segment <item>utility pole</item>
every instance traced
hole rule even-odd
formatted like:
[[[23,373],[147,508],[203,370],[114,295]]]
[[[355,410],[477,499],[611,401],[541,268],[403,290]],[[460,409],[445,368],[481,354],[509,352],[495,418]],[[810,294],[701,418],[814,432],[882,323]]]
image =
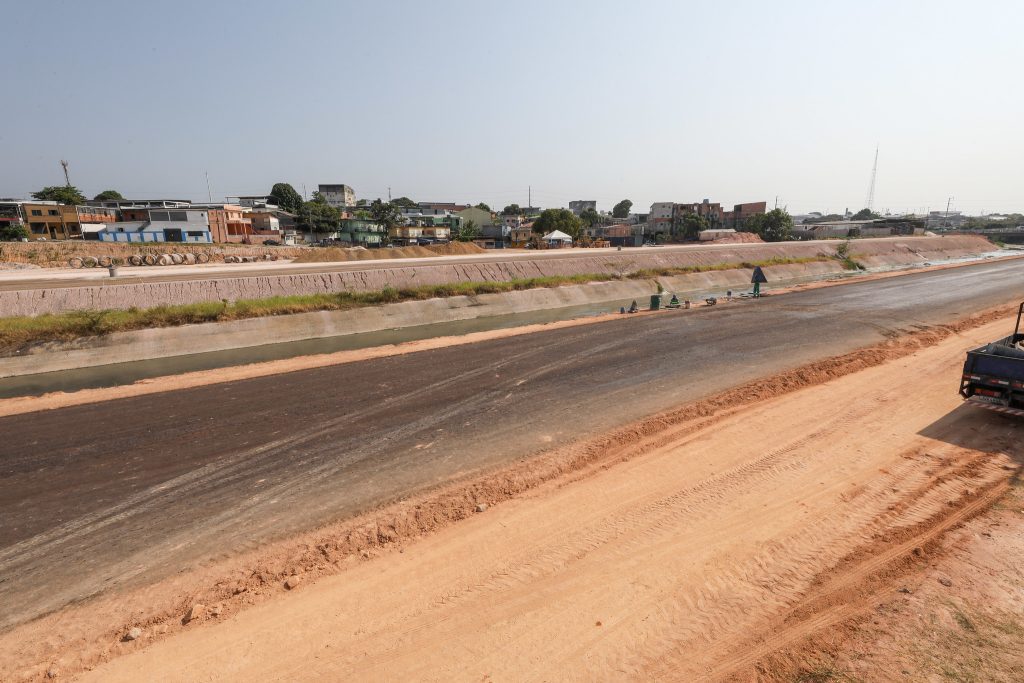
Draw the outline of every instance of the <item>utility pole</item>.
[[[60,163],[63,168],[64,173],[66,181],[66,185],[69,187],[71,186],[69,175],[68,166],[69,168],[69,162],[65,160],[61,160]]]
[[[528,207],[532,207],[532,186],[528,186]]]
[[[776,195],[774,204],[774,208],[777,209],[778,207],[778,196]]]
[[[392,197],[391,188],[389,185],[388,190],[388,196],[389,204],[392,200]]]
[[[211,186],[210,185],[209,175],[208,170],[205,174],[208,193],[208,198],[210,203],[213,203]]]
[[[944,223],[944,227],[950,227],[949,222],[949,218],[950,208],[953,197],[949,197],[947,201],[947,205],[945,214]]]

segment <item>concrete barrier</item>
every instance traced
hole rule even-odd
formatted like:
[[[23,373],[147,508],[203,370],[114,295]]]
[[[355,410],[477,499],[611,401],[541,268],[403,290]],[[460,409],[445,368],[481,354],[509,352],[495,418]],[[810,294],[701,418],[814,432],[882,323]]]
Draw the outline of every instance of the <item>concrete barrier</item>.
[[[481,262],[451,262],[405,266],[398,262],[366,262],[365,269],[326,273],[239,277],[226,277],[221,279],[144,283],[108,283],[98,286],[0,291],[0,315],[34,315],[72,310],[121,309],[222,300],[253,299],[287,295],[373,290],[477,281],[505,281],[524,278],[601,273],[624,274],[641,270],[763,261],[775,258],[810,258],[834,255],[839,240],[823,242],[694,246],[679,250],[636,249],[617,252],[573,250],[567,258],[535,258]],[[872,239],[851,242],[852,257],[868,266],[917,264],[990,252],[994,247],[982,237],[962,236]]]
[[[341,311],[316,312],[166,328],[155,328],[37,345],[16,356],[0,357],[0,378],[134,361],[384,330],[510,314],[630,299],[644,300],[658,290],[654,280],[629,280],[471,296],[462,296],[405,302]]]

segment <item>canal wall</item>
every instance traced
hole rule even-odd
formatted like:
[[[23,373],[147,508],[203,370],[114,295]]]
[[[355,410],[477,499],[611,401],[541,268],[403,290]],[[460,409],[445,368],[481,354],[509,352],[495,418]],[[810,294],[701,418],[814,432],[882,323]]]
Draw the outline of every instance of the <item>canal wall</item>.
[[[95,286],[10,290],[0,292],[0,316],[34,315],[76,310],[124,309],[225,300],[256,299],[268,297],[346,291],[372,291],[390,287],[397,288],[465,282],[500,281],[540,277],[602,273],[625,274],[645,269],[680,268],[766,261],[772,259],[834,257],[840,240],[823,242],[800,242],[696,246],[681,249],[573,250],[565,255],[539,254],[535,257],[479,262],[446,261],[435,264],[403,265],[399,262],[367,262],[365,268],[335,272],[241,276],[167,282],[131,282],[129,278],[112,279]],[[904,266],[981,254],[993,250],[993,245],[982,237],[967,235],[868,239],[851,241],[851,257],[867,267]]]
[[[748,268],[705,272],[652,279],[614,281],[470,296],[460,296],[403,302],[341,311],[325,311],[116,333],[64,342],[41,343],[0,358],[0,378],[241,348],[420,326],[529,312],[582,306],[607,304],[609,313],[621,302],[634,300],[646,307],[651,294],[661,291],[678,294],[682,300],[692,294],[707,292],[747,291],[753,270]],[[840,261],[830,261],[764,267],[769,282],[788,282],[817,279],[845,272]]]

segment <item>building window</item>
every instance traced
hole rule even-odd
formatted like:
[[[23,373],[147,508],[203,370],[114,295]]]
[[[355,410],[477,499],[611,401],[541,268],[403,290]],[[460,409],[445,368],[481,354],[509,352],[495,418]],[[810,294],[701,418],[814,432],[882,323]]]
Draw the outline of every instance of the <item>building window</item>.
[[[182,211],[173,211],[169,212],[170,220],[172,221],[187,222],[188,218],[186,212]]]
[[[190,237],[200,238],[205,236],[205,232],[199,231],[188,231],[187,234]]]
[[[31,229],[34,234],[46,234],[47,232],[45,223],[31,223]]]
[[[56,210],[51,209],[47,211],[50,216],[58,216],[59,214],[60,213]]]
[[[34,216],[42,216],[42,211],[40,210],[31,210],[31,215]]]

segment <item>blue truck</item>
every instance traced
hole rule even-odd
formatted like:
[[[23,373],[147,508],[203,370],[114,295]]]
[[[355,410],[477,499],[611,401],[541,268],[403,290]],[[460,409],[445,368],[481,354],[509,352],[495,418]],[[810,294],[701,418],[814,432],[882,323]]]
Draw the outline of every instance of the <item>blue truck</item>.
[[[1020,332],[1021,319],[1024,312],[1024,302],[1019,307],[1014,334],[968,352],[961,381],[960,395],[970,403],[999,412],[1024,417],[1024,335]]]

